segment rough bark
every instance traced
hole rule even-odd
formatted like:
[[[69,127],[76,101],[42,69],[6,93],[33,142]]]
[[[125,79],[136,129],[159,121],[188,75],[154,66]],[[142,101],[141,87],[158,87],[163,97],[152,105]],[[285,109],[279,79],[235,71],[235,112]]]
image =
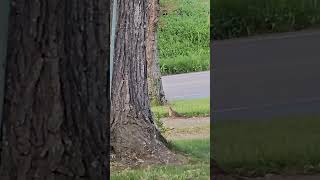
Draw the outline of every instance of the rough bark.
[[[148,87],[148,91],[151,103],[153,104],[160,105],[165,105],[167,102],[163,88],[162,83],[160,68],[159,62],[157,42],[157,31],[159,16],[160,7],[159,0],[149,0],[148,5],[148,10],[147,8],[148,14],[147,19],[148,23],[147,28],[147,32],[146,37],[147,35],[146,43],[147,65]]]
[[[133,0],[129,3],[125,0],[118,0],[118,10],[116,40],[114,58],[114,69],[112,85],[111,139],[112,150],[115,155],[115,159],[121,161],[128,163],[166,163],[176,161],[174,153],[170,152],[163,141],[159,131],[156,128],[151,114],[147,83],[146,39],[147,11],[148,0]]]
[[[29,179],[54,180],[103,180],[108,179],[108,132],[107,134],[109,115],[109,77],[108,73],[109,61],[109,1],[102,0],[11,0],[11,6],[9,22],[9,38],[8,43],[5,88],[0,176],[0,180],[25,180]]]

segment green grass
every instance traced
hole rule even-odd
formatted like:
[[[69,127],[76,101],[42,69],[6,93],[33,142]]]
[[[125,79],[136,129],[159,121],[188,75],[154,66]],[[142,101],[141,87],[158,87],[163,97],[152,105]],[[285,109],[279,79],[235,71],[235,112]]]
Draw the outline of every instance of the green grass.
[[[209,21],[210,11],[209,0],[160,0],[161,12],[158,31],[158,41],[160,64],[162,74],[174,74],[208,70],[209,66],[210,53],[209,49],[210,31],[210,25]]]
[[[320,24],[320,0],[243,0],[239,1],[233,0],[211,0],[211,9],[212,13],[211,30],[212,35],[211,38],[216,39],[224,39],[268,33],[294,31],[314,27],[318,27]]]
[[[179,56],[171,58],[166,58],[161,60],[161,63],[160,68],[163,76],[164,75],[177,74],[193,72],[197,72],[209,70],[208,68],[210,65],[209,51],[207,52],[202,54],[198,54],[186,56]]]
[[[111,180],[121,180],[125,179],[132,180],[139,180],[143,179],[147,180],[151,179],[158,180],[159,179],[177,180],[193,179],[206,180],[210,177],[209,159],[209,155],[210,143],[208,138],[204,140],[184,140],[176,141],[172,142],[171,148],[176,151],[181,152],[187,155],[192,159],[189,164],[182,165],[176,166],[171,165],[167,166],[155,166],[144,169],[126,170],[115,172],[111,172]]]
[[[305,173],[320,172],[320,116],[305,116],[303,117],[295,117],[291,118],[275,119],[267,121],[241,121],[217,122],[213,125],[214,143],[212,150],[213,156],[222,167],[235,174],[250,175],[263,175],[269,173]]]
[[[206,98],[202,99],[198,99],[182,100],[178,100],[171,102],[170,103],[173,109],[180,114],[187,117],[195,117],[199,116],[203,117],[211,115],[210,114],[210,100],[209,98]],[[156,116],[160,118],[164,117],[168,117],[168,111],[167,107],[163,106],[154,106],[153,105],[152,110]]]

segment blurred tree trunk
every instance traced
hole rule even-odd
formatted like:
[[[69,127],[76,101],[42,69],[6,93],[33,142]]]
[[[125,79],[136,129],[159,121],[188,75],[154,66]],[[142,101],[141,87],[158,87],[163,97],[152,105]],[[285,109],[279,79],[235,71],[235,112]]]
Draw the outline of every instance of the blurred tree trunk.
[[[3,115],[0,174],[0,180],[24,180],[28,179],[55,180],[104,180],[109,178],[108,173],[108,126],[110,110],[109,99],[109,77],[108,73],[109,63],[109,1],[103,0],[35,0],[23,1],[11,0],[11,7],[9,21],[9,28],[6,72],[5,83],[5,94]]]
[[[4,90],[5,71],[6,59],[7,46],[8,28],[8,19],[10,6],[9,3],[10,0],[3,0],[1,1],[0,2],[0,28],[1,26],[0,35],[0,114],[2,115],[3,106]],[[0,116],[0,124],[2,124],[2,116]],[[1,133],[1,127],[0,129],[0,135]],[[0,145],[1,143],[1,138],[0,140]]]
[[[210,163],[211,171],[211,172],[213,176],[218,175],[223,175],[227,173],[224,171],[219,167],[217,162],[213,159],[212,158]]]
[[[133,0],[129,3],[125,0],[118,0],[118,13],[116,30],[116,40],[114,58],[114,65],[112,87],[112,105],[111,128],[111,139],[112,151],[115,156],[115,160],[122,161],[128,163],[166,163],[176,161],[175,156],[166,146],[165,142],[159,131],[156,127],[150,109],[150,103],[148,95],[147,80],[146,35],[147,31],[146,27],[148,0]]]
[[[157,40],[157,30],[159,18],[159,14],[160,8],[159,0],[149,0],[148,5],[148,10],[147,8],[148,14],[147,18],[148,16],[147,22],[148,20],[147,32],[146,47],[147,61],[148,83],[148,91],[151,103],[157,105],[165,105],[167,102],[163,88],[162,83],[160,68],[158,53]]]

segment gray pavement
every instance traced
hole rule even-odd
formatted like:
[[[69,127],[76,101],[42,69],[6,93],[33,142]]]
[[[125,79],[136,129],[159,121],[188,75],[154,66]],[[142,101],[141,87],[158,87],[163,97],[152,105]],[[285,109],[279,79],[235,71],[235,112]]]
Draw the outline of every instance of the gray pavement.
[[[315,113],[320,115],[320,31],[313,30],[298,32],[273,34],[271,35],[212,42],[211,50],[212,56],[212,73],[206,72],[183,74],[163,77],[163,84],[166,95],[169,100],[183,99],[202,98],[209,97],[211,90],[212,115],[216,120],[223,119],[233,119],[268,118],[272,116],[283,116]],[[212,80],[212,88],[210,91],[210,77]]]
[[[239,119],[258,118],[274,116],[284,116],[296,114],[313,113],[320,113],[320,31],[303,31],[305,32],[288,33],[259,37],[232,40],[218,41],[212,42],[211,50],[212,54],[213,70],[211,74],[213,86],[212,92],[213,108],[213,115],[217,120],[222,119]]]
[[[204,72],[200,72],[194,73],[182,74],[167,76],[163,76],[162,78],[163,86],[166,96],[167,100],[189,99],[200,98],[206,98],[210,96],[210,73],[211,72],[208,71]]]

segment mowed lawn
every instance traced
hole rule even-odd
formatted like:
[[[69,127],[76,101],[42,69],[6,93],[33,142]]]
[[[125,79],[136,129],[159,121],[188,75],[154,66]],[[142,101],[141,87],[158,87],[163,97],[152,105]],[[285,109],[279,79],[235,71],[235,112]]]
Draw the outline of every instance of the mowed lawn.
[[[210,0],[160,0],[160,14],[158,30],[158,41],[160,65],[162,75],[176,74],[209,70],[210,60],[210,51],[209,47],[210,41],[210,24],[209,20],[210,12]]]
[[[190,162],[187,164],[176,166],[172,165],[164,166],[153,166],[145,168],[137,169],[130,169],[118,171],[116,170],[111,170],[111,179],[114,180],[175,180],[179,180],[192,179],[205,180],[209,179],[210,175],[210,167],[209,162],[210,154],[209,156],[210,148],[210,144],[209,139],[205,139],[201,140],[197,139],[198,140],[178,140],[171,142],[171,149],[177,152],[182,153],[186,156],[190,158]]]
[[[212,149],[212,155],[224,169],[234,174],[253,176],[264,175],[270,173],[294,174],[311,173],[320,173],[320,115],[309,115],[311,116],[291,117],[281,118],[262,121],[232,121],[216,122],[211,130],[213,135],[212,139],[214,143]]]
[[[180,114],[186,117],[206,117],[210,115],[210,98],[205,98],[201,99],[197,99],[183,100],[178,100],[170,102],[169,102],[172,108]],[[153,106],[152,109],[153,113],[159,118],[168,117],[168,107],[164,106]]]

